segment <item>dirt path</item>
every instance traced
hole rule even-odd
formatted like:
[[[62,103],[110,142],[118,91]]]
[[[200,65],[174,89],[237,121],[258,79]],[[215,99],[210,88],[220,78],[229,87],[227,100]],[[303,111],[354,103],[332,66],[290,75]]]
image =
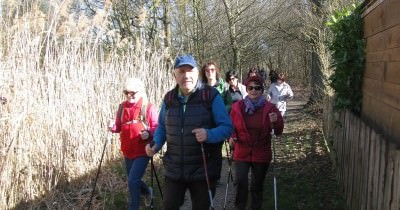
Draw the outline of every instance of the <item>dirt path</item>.
[[[227,199],[226,202],[226,206],[225,206],[227,210],[234,210],[234,202],[235,192],[234,187],[231,181],[228,186],[227,196],[226,194],[227,178],[229,169],[229,165],[227,159],[224,159],[222,168],[221,177],[217,186],[216,193],[214,200],[214,207],[216,210],[220,210],[224,209],[225,199],[225,194]],[[308,91],[301,88],[293,89],[295,96],[292,100],[288,102],[288,108],[286,114],[286,119],[285,117],[286,122],[285,126],[284,133],[289,133],[294,131],[298,126],[296,122],[301,116],[301,111],[307,102],[308,96]],[[180,210],[190,210],[191,208],[190,194],[187,191],[185,199],[185,203],[181,206]],[[226,156],[225,152],[222,153]]]
[[[294,90],[295,96],[289,104],[286,116],[285,127],[283,135],[275,139],[276,157],[276,167],[275,175],[269,170],[264,184],[263,209],[274,209],[273,176],[277,176],[278,190],[278,209],[304,210],[315,209],[340,210],[346,209],[343,194],[337,187],[336,173],[329,157],[321,130],[322,121],[320,116],[322,111],[317,107],[304,107],[308,98],[307,90],[299,88]],[[85,176],[60,185],[49,193],[35,200],[22,203],[14,209],[87,209],[87,205],[91,195],[93,178],[97,169]],[[129,199],[125,168],[122,159],[118,159],[105,163],[98,181],[97,188],[92,204],[92,209],[128,209]],[[224,159],[221,177],[214,200],[214,206],[216,210],[223,210],[229,165]],[[234,210],[234,203],[235,191],[231,181],[227,193],[226,210]],[[162,202],[157,186],[155,185],[156,192],[155,201],[155,209],[162,209]],[[163,184],[161,160],[157,158],[155,163],[162,186]],[[179,210],[191,210],[191,204],[188,192],[184,204]],[[149,183],[150,166],[144,180]]]

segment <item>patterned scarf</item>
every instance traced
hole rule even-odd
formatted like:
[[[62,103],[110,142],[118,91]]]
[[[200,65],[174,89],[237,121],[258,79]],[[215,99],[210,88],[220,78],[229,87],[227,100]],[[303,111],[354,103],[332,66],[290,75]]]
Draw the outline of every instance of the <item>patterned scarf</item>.
[[[248,96],[245,97],[244,102],[245,108],[245,112],[250,115],[254,114],[255,110],[261,107],[264,107],[266,100],[264,96],[262,95],[256,100],[258,101],[252,102]]]

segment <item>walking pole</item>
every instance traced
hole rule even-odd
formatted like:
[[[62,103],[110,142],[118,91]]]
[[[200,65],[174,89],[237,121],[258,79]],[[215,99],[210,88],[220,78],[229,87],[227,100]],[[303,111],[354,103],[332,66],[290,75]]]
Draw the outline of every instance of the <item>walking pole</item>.
[[[153,182],[154,178],[153,163],[153,157],[151,157],[151,187],[149,188],[150,192],[149,192],[151,197],[150,208],[150,209],[154,209],[154,198],[153,194],[154,190],[153,191],[154,187],[154,180]]]
[[[151,184],[153,188],[153,177],[155,177],[157,184],[160,194],[162,201],[163,199],[163,195],[161,187],[157,174],[154,164],[153,159],[153,157],[151,157]],[[151,142],[150,145],[150,147],[153,147],[154,143],[155,142]]]
[[[226,209],[227,197],[229,185],[229,180],[232,180],[233,181],[232,170],[231,163],[232,165],[232,160],[229,158],[233,158],[231,157],[231,153],[228,152],[228,147],[227,149],[228,145],[230,147],[228,142],[227,144],[225,140],[225,145],[228,161],[229,168],[228,172],[226,188],[225,192],[223,208],[224,210]],[[230,151],[230,148],[229,149]]]
[[[274,129],[275,128],[272,128],[271,135],[272,147],[273,151],[272,158],[273,162],[272,167],[272,172],[274,175],[274,202],[275,210],[278,210],[277,197],[277,181],[275,173],[275,168],[274,170],[276,162],[275,157],[275,143],[273,139],[274,134],[275,136]]]
[[[161,187],[157,174],[153,161],[153,158],[151,158],[151,163],[152,171],[154,172],[154,176],[156,180],[157,184],[160,194],[162,201],[163,199],[163,195]]]
[[[104,144],[102,153],[98,168],[97,172],[93,186],[92,192],[91,195],[89,202],[89,206],[88,206],[87,210],[90,210],[92,204],[92,200],[94,195],[95,189],[100,172],[102,163],[104,157],[106,146],[108,141],[111,141],[111,138],[112,136],[110,131],[108,131],[107,135],[107,139]]]
[[[211,189],[209,181],[208,173],[207,168],[206,158],[205,155],[203,143],[200,143],[201,147],[203,162],[205,173],[206,179],[208,190],[209,197],[210,201],[210,209],[213,210],[214,210],[214,206],[213,201]]]
[[[226,148],[226,151],[228,158],[229,171],[228,176],[229,177],[231,181],[233,181],[232,166],[233,156],[232,149],[229,143],[230,142],[225,141],[225,142],[228,146],[228,147],[224,147]],[[229,149],[227,148],[229,147]]]

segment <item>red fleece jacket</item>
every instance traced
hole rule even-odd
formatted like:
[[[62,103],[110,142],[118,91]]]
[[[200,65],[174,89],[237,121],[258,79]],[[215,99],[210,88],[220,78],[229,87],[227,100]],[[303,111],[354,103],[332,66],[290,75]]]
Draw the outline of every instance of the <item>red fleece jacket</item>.
[[[146,140],[142,140],[140,136],[141,131],[145,129],[143,123],[139,119],[141,111],[142,105],[142,100],[139,100],[137,103],[133,104],[126,101],[122,103],[123,110],[122,114],[117,112],[116,116],[115,125],[112,129],[112,133],[120,133],[121,150],[125,158],[133,159],[142,156],[147,156],[145,150],[145,145],[151,141],[155,130],[158,124],[158,115],[155,106],[149,103],[147,106],[146,114],[147,128],[150,134],[150,138]],[[137,120],[133,123],[126,123],[128,122],[132,122],[132,120]]]
[[[282,116],[279,111],[274,105],[267,101],[264,107],[256,110],[255,115],[262,115],[261,118],[261,122],[252,122],[252,124],[262,123],[258,130],[255,131],[261,135],[256,137],[252,136],[247,128],[246,121],[250,120],[259,119],[259,117],[250,116],[246,113],[244,111],[245,106],[243,100],[237,102],[232,105],[232,110],[230,114],[234,127],[234,132],[232,137],[237,138],[234,150],[234,154],[233,156],[234,160],[241,161],[263,163],[270,162],[272,158],[271,143],[271,135],[272,125],[270,122],[269,113],[275,112],[278,116],[277,122],[274,123],[274,132],[278,135],[282,133],[284,125]]]

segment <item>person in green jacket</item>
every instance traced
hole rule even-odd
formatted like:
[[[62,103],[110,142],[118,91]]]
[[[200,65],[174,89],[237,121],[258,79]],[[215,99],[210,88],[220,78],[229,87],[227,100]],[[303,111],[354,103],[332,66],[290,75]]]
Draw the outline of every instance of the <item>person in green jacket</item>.
[[[216,88],[221,95],[222,97],[227,111],[230,112],[232,103],[232,99],[229,93],[229,86],[224,80],[221,76],[218,68],[216,62],[212,61],[208,61],[203,66],[201,70],[201,77],[204,83],[212,87]]]

